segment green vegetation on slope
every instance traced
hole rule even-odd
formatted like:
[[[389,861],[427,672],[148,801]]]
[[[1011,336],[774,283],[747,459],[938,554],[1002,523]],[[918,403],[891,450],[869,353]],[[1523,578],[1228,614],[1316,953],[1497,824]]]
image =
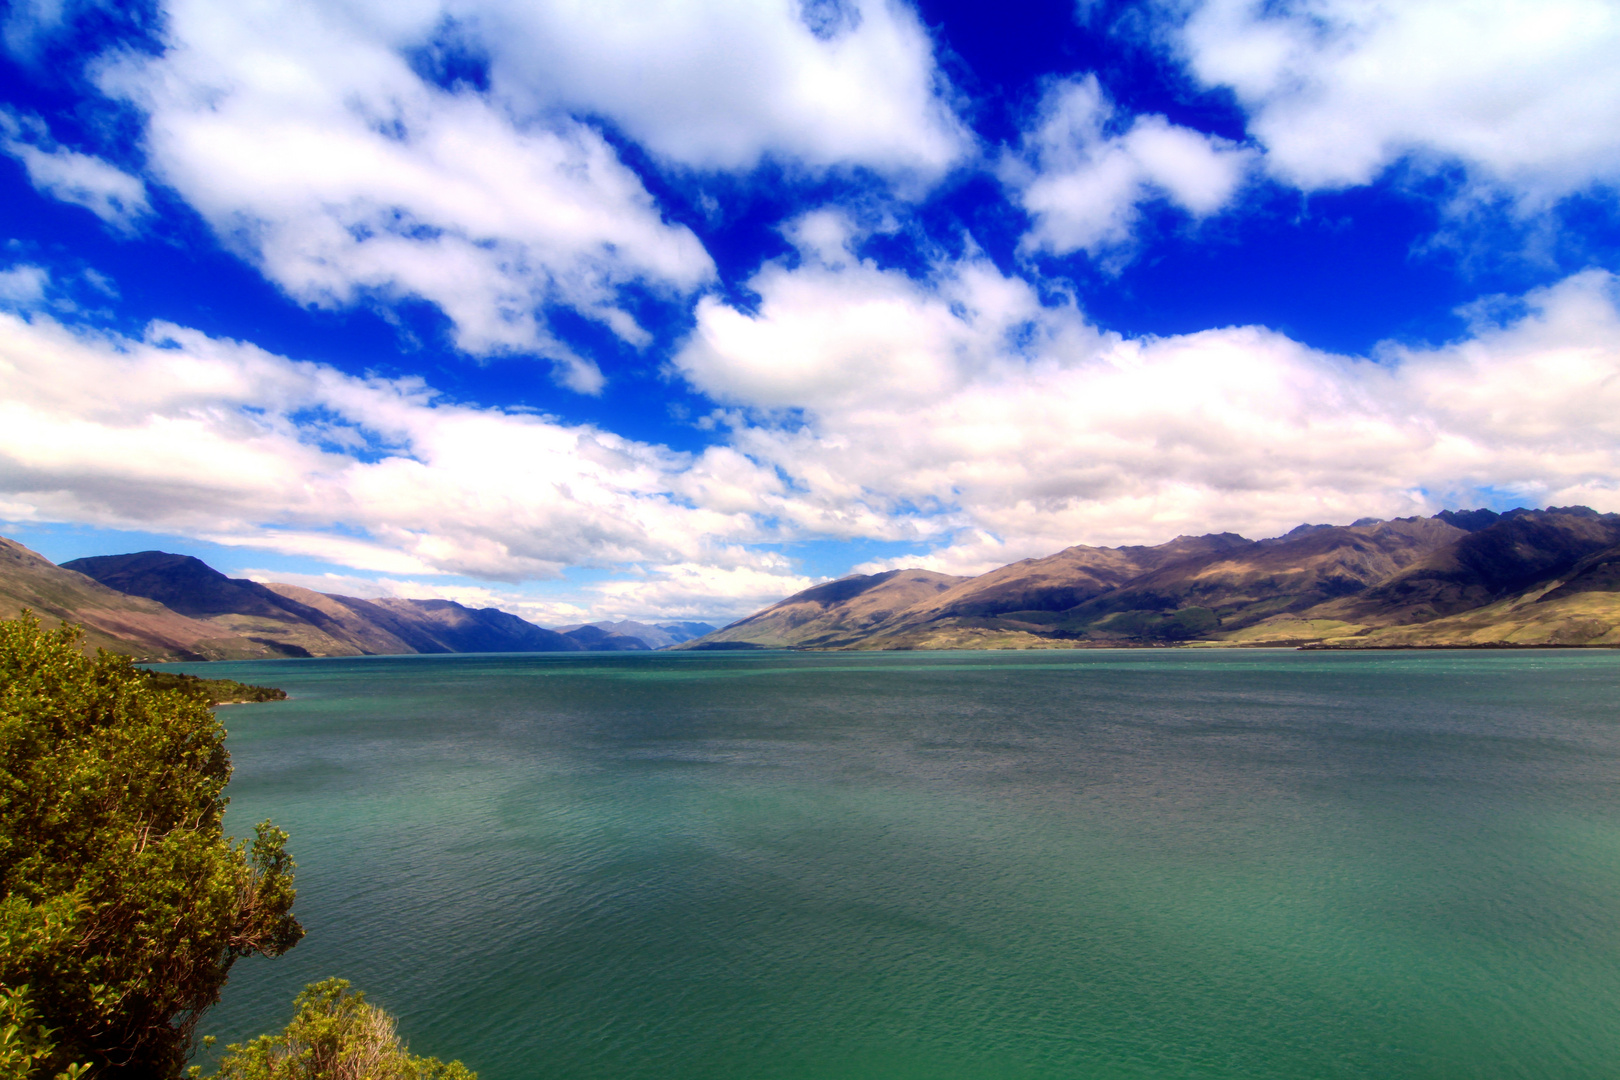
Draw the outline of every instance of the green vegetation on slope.
[[[223,835],[224,790],[231,771],[222,728],[209,706],[223,700],[275,700],[281,690],[141,670],[121,655],[84,656],[82,628],[45,629],[28,614],[0,622],[0,1079],[9,1080],[98,1080],[102,1077],[177,1078],[191,1053],[198,1021],[218,999],[232,964],[244,955],[282,955],[304,935],[292,912],[294,864],[285,851],[287,834],[264,821],[251,845]],[[476,1080],[462,1065],[409,1056],[394,1033],[392,1020],[337,981],[314,985],[298,1000],[299,1015],[283,1035],[232,1048],[218,1076],[241,1080]]]
[[[264,1035],[248,1043],[231,1045],[213,1076],[214,1080],[476,1080],[476,1075],[458,1061],[448,1063],[412,1055],[397,1034],[393,1017],[365,1001],[363,993],[350,991],[347,980],[331,979],[308,986],[294,1001],[295,1016],[281,1035]],[[200,1078],[202,1070],[194,1066],[190,1075]]]
[[[304,933],[293,915],[293,865],[285,850],[286,835],[265,821],[250,846],[223,835],[224,788],[231,772],[224,730],[204,701],[194,694],[158,689],[124,656],[83,656],[78,627],[43,630],[32,617],[0,622],[0,987],[29,987],[29,1004],[60,1041],[43,1063],[46,1074],[74,1062],[89,1063],[93,1074],[177,1076],[190,1052],[196,1019],[217,1000],[232,963],[244,955],[280,955]]]
[[[287,699],[285,691],[276,688],[245,684],[231,679],[207,679],[183,673],[147,671],[147,684],[150,689],[173,691],[199,698],[209,705],[278,701]]]

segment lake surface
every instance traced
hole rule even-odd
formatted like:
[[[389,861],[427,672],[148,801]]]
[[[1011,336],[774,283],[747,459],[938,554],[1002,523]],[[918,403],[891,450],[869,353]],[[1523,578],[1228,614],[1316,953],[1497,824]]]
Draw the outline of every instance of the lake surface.
[[[462,1059],[485,1080],[747,1080],[817,1078],[1592,1078],[1620,1075],[1620,652],[1315,653],[1136,650],[1032,653],[484,655],[177,665],[288,689],[293,701],[223,709],[236,768],[229,825],[240,835],[265,816],[291,831],[306,939],[284,959],[243,961],[202,1030],[232,1041],[283,1025],[303,983],[341,974],[397,1015],[414,1052]]]

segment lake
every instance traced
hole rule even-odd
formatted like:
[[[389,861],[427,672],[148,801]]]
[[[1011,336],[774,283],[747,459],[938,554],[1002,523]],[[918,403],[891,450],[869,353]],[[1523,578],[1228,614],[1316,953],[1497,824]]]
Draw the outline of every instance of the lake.
[[[203,1029],[230,1041],[282,1026],[303,983],[340,974],[396,1015],[414,1053],[461,1058],[485,1080],[740,1080],[1012,1078],[1615,1077],[1620,1059],[1620,651],[1324,653],[1178,650],[1049,652],[571,654],[420,656],[174,666],[287,689],[293,701],[222,709],[236,768],[228,825],[239,835],[267,816],[291,832],[305,940],[283,959],[242,961]]]

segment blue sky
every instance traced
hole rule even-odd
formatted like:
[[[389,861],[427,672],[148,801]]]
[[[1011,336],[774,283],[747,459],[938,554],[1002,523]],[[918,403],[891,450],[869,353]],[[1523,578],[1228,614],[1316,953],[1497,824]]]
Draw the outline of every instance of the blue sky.
[[[1586,504],[1620,512],[1620,5],[1610,0],[1218,0],[998,4],[829,0],[555,3],[542,0],[180,0],[151,4],[18,0],[5,12],[0,174],[0,531],[56,559],[155,547],[196,554],[225,571],[363,595],[447,596],[557,623],[607,617],[731,619],[825,577],[913,564],[964,575],[1075,544],[1156,543],[1190,531],[1275,535],[1297,524],[1478,506]]]

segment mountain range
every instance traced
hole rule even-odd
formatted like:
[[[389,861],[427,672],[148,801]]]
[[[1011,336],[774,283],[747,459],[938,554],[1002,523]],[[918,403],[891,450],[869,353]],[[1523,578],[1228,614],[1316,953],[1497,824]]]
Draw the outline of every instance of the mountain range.
[[[293,585],[231,578],[193,557],[156,551],[76,559],[58,566],[15,542],[0,537],[0,611],[9,616],[26,607],[47,623],[76,622],[85,626],[87,644],[149,660],[242,659],[423,653],[590,651],[664,648],[714,630],[708,623],[676,623],[652,626],[635,623],[606,623],[551,630],[494,608],[472,608],[444,599],[361,598],[320,592]]]
[[[1363,648],[1620,645],[1620,516],[1572,506],[1501,513],[1482,509],[1387,520],[1363,519],[1349,526],[1302,525],[1283,536],[1256,541],[1231,533],[1183,536],[1158,546],[1074,547],[965,578],[914,568],[848,577],[809,588],[719,630],[705,623],[608,621],[546,629],[510,613],[438,599],[366,599],[226,576],[194,557],[154,551],[77,559],[58,566],[13,541],[0,538],[0,612],[31,608],[46,622],[73,621],[85,625],[88,644],[151,659],[236,659],[417,653],[786,648],[853,649],[1056,648],[1173,645]]]
[[[1182,644],[1339,648],[1620,645],[1620,516],[1572,506],[1502,513],[1481,509],[1391,520],[1364,519],[1348,526],[1302,525],[1284,536],[1256,541],[1230,533],[1178,538],[1157,546],[1111,548],[1079,546],[968,578],[911,568],[854,576],[812,587],[711,634],[675,646],[702,649],[781,647],[828,649],[1060,648]]]

